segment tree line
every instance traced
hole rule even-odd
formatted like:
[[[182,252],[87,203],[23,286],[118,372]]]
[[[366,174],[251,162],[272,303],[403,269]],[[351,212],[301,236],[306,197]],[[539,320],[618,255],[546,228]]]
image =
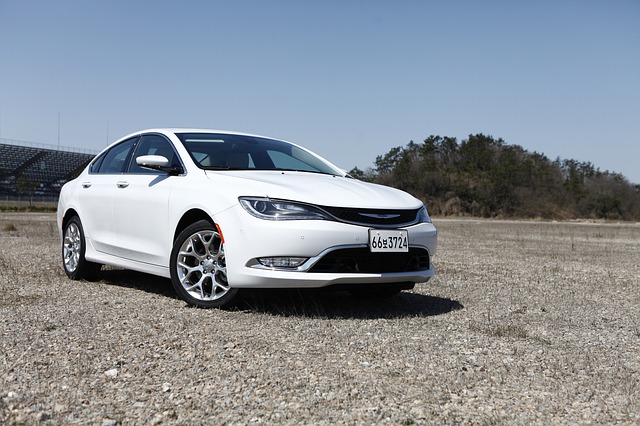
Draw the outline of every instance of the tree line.
[[[457,138],[431,135],[421,143],[410,142],[405,146],[395,147],[375,159],[375,166],[364,171],[355,167],[350,173],[354,178],[391,186],[404,190],[425,201],[431,214],[440,215],[463,215],[489,217],[564,219],[583,218],[618,220],[640,220],[640,185],[633,185],[619,173],[602,171],[589,162],[556,159],[552,161],[543,154],[529,151],[518,145],[507,144],[504,140],[478,133],[458,142]]]

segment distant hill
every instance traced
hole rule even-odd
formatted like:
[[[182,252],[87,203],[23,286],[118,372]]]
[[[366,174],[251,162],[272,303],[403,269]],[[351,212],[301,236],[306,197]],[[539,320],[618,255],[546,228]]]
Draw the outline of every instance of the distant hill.
[[[633,185],[622,175],[614,172],[602,171],[589,162],[556,159],[552,161],[543,154],[525,150],[522,146],[506,144],[504,140],[477,133],[459,142],[453,137],[430,136],[421,143],[409,142],[406,146],[393,148],[385,154],[377,157],[374,167],[363,171],[355,167],[350,173],[355,178],[388,185],[402,189],[425,201],[431,214],[438,215],[464,215],[486,217],[509,217],[563,219],[584,218],[640,221],[640,185]]]

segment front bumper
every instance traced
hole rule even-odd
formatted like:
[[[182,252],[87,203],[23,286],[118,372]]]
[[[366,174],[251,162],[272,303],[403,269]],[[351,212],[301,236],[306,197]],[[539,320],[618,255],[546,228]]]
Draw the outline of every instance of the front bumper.
[[[375,284],[409,282],[417,283],[426,281],[435,274],[431,260],[436,251],[437,231],[431,223],[422,223],[402,228],[408,231],[410,249],[426,253],[428,265],[408,268],[401,265],[397,271],[389,272],[390,268],[385,268],[380,272],[361,272],[359,266],[350,266],[329,268],[333,272],[325,272],[317,265],[330,254],[342,250],[358,250],[365,253],[368,251],[368,227],[332,221],[312,220],[273,221],[258,219],[247,213],[238,205],[216,216],[216,221],[222,231],[225,242],[225,250],[228,281],[232,287],[245,288],[312,288],[339,285]],[[285,269],[263,267],[256,259],[277,256],[303,257],[309,259],[297,268]]]

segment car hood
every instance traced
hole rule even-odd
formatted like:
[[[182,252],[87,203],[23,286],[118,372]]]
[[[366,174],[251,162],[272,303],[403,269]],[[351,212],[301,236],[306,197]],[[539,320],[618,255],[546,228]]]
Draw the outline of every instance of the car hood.
[[[421,207],[422,203],[411,195],[401,190],[344,177],[304,172],[286,171],[206,171],[207,178],[228,189],[235,188],[238,196],[257,196],[303,202],[317,205],[366,208],[386,208],[409,209]]]

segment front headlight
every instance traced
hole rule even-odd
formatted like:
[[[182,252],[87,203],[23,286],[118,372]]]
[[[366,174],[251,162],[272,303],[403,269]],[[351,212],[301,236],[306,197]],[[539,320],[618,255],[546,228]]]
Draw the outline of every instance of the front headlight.
[[[247,212],[255,217],[266,220],[333,220],[333,218],[323,211],[314,206],[306,204],[281,200],[273,200],[268,198],[246,197],[239,197],[239,201],[241,205]]]
[[[418,223],[430,223],[432,222],[425,206],[423,205],[419,212],[418,213]]]

